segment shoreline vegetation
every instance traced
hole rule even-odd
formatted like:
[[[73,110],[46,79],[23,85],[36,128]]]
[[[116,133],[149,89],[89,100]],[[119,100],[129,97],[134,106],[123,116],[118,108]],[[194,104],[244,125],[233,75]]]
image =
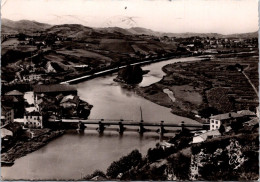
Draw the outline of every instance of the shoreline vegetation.
[[[116,161],[112,162],[105,172],[97,170],[90,174],[83,177],[83,180],[98,180],[102,181],[111,180],[119,180],[126,181],[137,180],[144,181],[142,180],[176,181],[180,180],[184,181],[189,180],[211,181],[222,180],[226,181],[230,180],[234,181],[257,180],[259,175],[258,166],[258,152],[259,148],[258,131],[259,125],[252,128],[241,129],[240,131],[225,133],[219,137],[209,139],[202,143],[194,144],[190,144],[192,137],[188,130],[181,131],[171,142],[173,146],[166,148],[164,148],[158,143],[155,148],[150,148],[147,152],[147,154],[142,156],[138,150],[134,150]]]
[[[27,136],[22,136],[23,139],[16,142],[14,146],[13,146],[5,152],[3,153],[2,151],[1,156],[1,161],[5,161],[6,162],[11,163],[15,162],[15,160],[35,151],[46,145],[53,140],[63,135],[65,131],[63,130],[53,130],[45,128],[46,129],[31,130],[31,132],[27,132]],[[6,166],[1,165],[5,168]],[[33,137],[32,135],[33,132]]]

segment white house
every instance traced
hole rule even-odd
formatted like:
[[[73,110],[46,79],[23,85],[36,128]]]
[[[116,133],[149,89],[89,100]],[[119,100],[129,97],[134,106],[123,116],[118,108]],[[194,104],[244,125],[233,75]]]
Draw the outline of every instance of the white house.
[[[215,115],[210,117],[210,128],[211,132],[213,130],[218,130],[223,122],[225,122],[231,120],[235,118],[243,117],[243,115],[233,112],[229,112],[231,113],[227,113]]]
[[[23,76],[23,80],[26,81],[32,81],[36,80],[37,81],[41,79],[43,77],[39,74],[29,74],[31,75],[27,75]]]
[[[38,111],[33,111],[29,113],[27,113],[24,117],[24,126],[30,128],[43,128],[42,117],[41,113]]]

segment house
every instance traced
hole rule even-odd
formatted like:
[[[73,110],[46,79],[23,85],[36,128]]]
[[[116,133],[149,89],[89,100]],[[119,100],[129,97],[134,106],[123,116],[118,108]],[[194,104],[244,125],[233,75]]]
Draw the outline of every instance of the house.
[[[41,113],[38,111],[34,111],[27,113],[24,117],[24,126],[30,128],[43,128],[43,124],[42,117]]]
[[[14,120],[14,111],[11,107],[7,107],[2,105],[1,110],[1,126],[6,125],[4,124],[12,123]]]
[[[23,117],[24,113],[24,100],[23,96],[16,95],[18,96],[12,95],[3,95],[1,98],[1,104],[7,107],[9,107],[13,109],[14,114],[14,118],[18,118]]]
[[[210,117],[210,128],[211,132],[213,130],[218,130],[220,127],[220,125],[226,123],[226,124],[230,124],[231,121],[235,119],[244,117],[245,116],[234,112],[229,112],[231,113],[227,113],[215,115]]]
[[[169,143],[165,141],[164,141],[160,143],[160,146],[165,150],[167,148],[169,148],[174,146],[174,144]]]
[[[192,144],[193,143],[200,143],[206,141],[207,139],[216,137],[221,136],[220,132],[217,130],[213,130],[211,131],[210,131],[203,133],[199,135],[195,135],[193,138]]]
[[[10,130],[5,128],[1,128],[1,139],[8,137],[13,137],[13,132]]]
[[[20,124],[15,122],[12,122],[1,128],[1,137],[7,137],[8,135],[8,138],[13,137],[18,137],[20,134],[22,130],[22,128]]]
[[[23,93],[17,90],[13,90],[8,92],[4,95],[11,96],[23,97],[25,95]]]
[[[74,94],[72,95],[77,95],[77,89],[70,85],[58,84],[52,84],[50,85],[35,85],[34,90],[34,97],[37,101],[37,95],[44,94],[48,96],[52,96],[56,97],[58,95],[62,93],[62,94],[66,96],[67,95]]]
[[[34,81],[38,81],[42,78],[40,74],[31,74],[29,75],[23,76],[23,80],[27,81],[31,81],[29,82],[36,80]]]
[[[253,112],[249,110],[240,110],[242,111],[237,111],[237,113],[241,115],[247,116],[251,117],[249,116],[253,117],[256,117],[256,114]]]
[[[243,124],[245,126],[253,126],[258,124],[259,123],[259,119],[258,118],[254,118],[248,121]]]
[[[79,104],[79,96],[69,95],[66,96],[61,100],[60,105],[61,107],[66,108],[70,108],[74,107],[72,108],[77,108]]]

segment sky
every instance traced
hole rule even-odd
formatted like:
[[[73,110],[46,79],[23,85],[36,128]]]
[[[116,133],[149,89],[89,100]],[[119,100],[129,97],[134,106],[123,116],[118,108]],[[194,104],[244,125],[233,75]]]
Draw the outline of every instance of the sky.
[[[13,20],[20,20],[22,19],[33,20],[44,23],[55,24],[74,23],[81,24],[92,27],[103,27],[116,26],[124,28],[137,27],[142,27],[163,32],[182,33],[186,32],[207,33],[218,33],[227,34],[238,33],[253,32],[258,30],[258,0],[1,0],[1,17]]]

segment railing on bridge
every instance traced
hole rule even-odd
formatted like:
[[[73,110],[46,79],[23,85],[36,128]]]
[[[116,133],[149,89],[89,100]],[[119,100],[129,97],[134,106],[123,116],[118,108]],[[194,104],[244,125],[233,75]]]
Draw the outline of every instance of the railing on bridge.
[[[145,133],[146,132],[156,132],[161,134],[161,135],[165,134],[163,133],[176,132],[176,130],[172,130],[166,129],[164,128],[181,128],[182,130],[185,128],[193,128],[197,130],[200,129],[207,129],[209,125],[207,124],[186,124],[183,120],[182,122],[178,124],[170,123],[166,123],[163,121],[157,123],[155,122],[143,122],[143,119],[139,122],[138,122],[131,120],[126,120],[120,119],[122,120],[110,119],[105,120],[103,119],[90,119],[86,120],[76,119],[62,119],[61,122],[68,123],[78,123],[78,128],[77,130],[83,131],[89,125],[97,125],[99,126],[95,129],[100,133],[102,133],[106,130],[111,130],[113,129],[108,127],[113,126],[118,126],[117,130],[115,130],[121,134],[122,134],[126,131],[136,131],[141,134]],[[138,129],[128,128],[125,126],[134,126],[138,127]],[[156,127],[158,129],[151,129],[152,127]],[[151,128],[146,128],[149,127]]]

